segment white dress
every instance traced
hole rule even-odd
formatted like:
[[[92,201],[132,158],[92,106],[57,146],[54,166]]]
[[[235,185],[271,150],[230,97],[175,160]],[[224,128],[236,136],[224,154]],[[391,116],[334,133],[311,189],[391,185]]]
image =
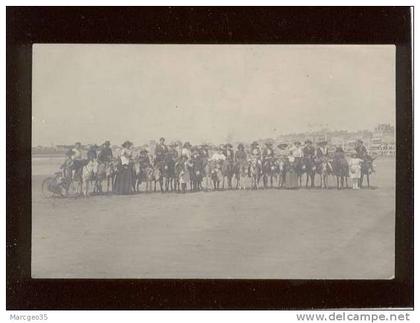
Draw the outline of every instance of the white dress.
[[[361,175],[361,166],[362,160],[358,158],[352,158],[349,161],[350,178],[360,179]]]

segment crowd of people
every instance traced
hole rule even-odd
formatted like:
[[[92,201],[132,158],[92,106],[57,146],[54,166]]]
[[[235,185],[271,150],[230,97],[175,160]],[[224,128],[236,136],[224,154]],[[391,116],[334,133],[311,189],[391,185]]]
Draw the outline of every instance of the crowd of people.
[[[112,166],[112,192],[119,194],[129,194],[138,189],[138,185],[147,181],[147,170],[150,169],[154,182],[159,182],[161,189],[186,191],[189,185],[191,190],[198,190],[202,188],[201,183],[206,176],[211,176],[219,171],[222,177],[227,176],[228,187],[232,187],[232,177],[237,179],[236,187],[244,187],[239,182],[239,177],[250,177],[257,181],[252,188],[258,188],[259,183],[262,178],[265,186],[272,183],[272,176],[276,177],[280,186],[286,188],[298,188],[301,184],[302,175],[306,173],[306,185],[314,186],[314,177],[318,169],[321,176],[323,169],[326,175],[337,175],[337,187],[340,187],[339,177],[352,178],[352,189],[360,188],[362,177],[362,166],[365,161],[372,161],[367,149],[361,140],[357,141],[354,152],[348,158],[341,147],[329,147],[327,141],[322,141],[315,144],[310,140],[306,140],[303,144],[298,141],[291,144],[278,144],[275,148],[272,142],[267,142],[260,146],[259,142],[253,142],[247,147],[243,144],[238,144],[236,149],[229,143],[218,146],[202,145],[191,146],[190,142],[166,144],[165,138],[161,137],[153,152],[143,148],[139,150],[135,149],[133,143],[126,140],[119,149],[113,151],[110,141],[105,141],[101,146],[93,145],[88,145],[86,150],[82,149],[82,144],[78,142],[66,152],[66,158],[62,168],[68,176],[74,178],[81,177],[85,167],[88,180],[98,172],[98,165],[104,165],[104,172]],[[163,179],[166,175],[169,180],[166,185]],[[370,163],[371,172],[374,164]],[[214,181],[214,188],[218,187]]]

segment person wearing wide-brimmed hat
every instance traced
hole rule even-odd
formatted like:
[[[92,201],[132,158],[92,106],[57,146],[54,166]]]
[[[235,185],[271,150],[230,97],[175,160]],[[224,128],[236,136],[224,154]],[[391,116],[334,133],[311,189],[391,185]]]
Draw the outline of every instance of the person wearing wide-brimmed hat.
[[[356,141],[355,150],[358,158],[362,159],[362,160],[367,158],[368,154],[368,151],[366,147],[361,139],[359,139]]]
[[[144,148],[140,150],[139,157],[140,168],[143,170],[147,167],[150,167],[151,165],[151,164],[147,149]]]
[[[224,148],[224,153],[225,155],[227,160],[232,161],[234,160],[234,152],[232,144],[228,143],[227,143]]]
[[[66,178],[71,178],[72,176],[72,171],[74,166],[74,162],[72,158],[72,157],[74,153],[72,149],[70,149],[66,151],[65,156],[65,160],[63,164],[59,168],[63,170],[63,177]]]
[[[98,155],[98,161],[105,164],[111,162],[113,157],[112,149],[111,149],[110,145],[110,141],[106,140],[108,141],[105,141]]]
[[[260,161],[261,157],[261,150],[259,145],[258,142],[255,141],[251,143],[250,148],[250,156],[252,160],[256,160]]]
[[[327,158],[329,151],[327,145],[327,141],[323,140],[325,141],[322,141],[318,142],[316,152],[316,158],[319,160],[323,160],[326,158]]]
[[[291,145],[290,152],[292,152],[293,158],[294,156],[295,161],[299,161],[303,156],[303,152],[301,146],[301,142],[296,140],[292,146]]]
[[[73,154],[72,155],[72,159],[75,160],[81,160],[82,158],[82,146],[80,142],[76,142],[73,148],[72,149]]]
[[[92,144],[88,146],[87,157],[88,161],[92,161],[97,159],[97,150],[98,146],[96,144]]]
[[[311,140],[306,140],[305,143],[305,145],[302,150],[303,156],[305,158],[309,159],[313,159],[315,155],[315,149]]]
[[[173,142],[169,144],[168,153],[171,159],[173,160],[177,160],[178,158],[177,144],[174,142]]]
[[[239,188],[241,189],[245,189],[245,183],[244,179],[248,174],[249,169],[248,168],[249,165],[248,160],[247,154],[244,146],[241,142],[237,147],[238,148],[236,152],[235,153],[235,162],[238,164],[239,168],[239,178],[236,179],[239,180]]]
[[[226,155],[225,157],[223,146],[219,146],[215,153],[213,154],[209,160],[215,161],[217,162],[221,162],[225,160],[226,160]]]
[[[200,156],[204,159],[202,160],[207,160],[209,157],[209,145],[207,144],[202,144],[200,147]]]
[[[187,158],[188,159],[192,158],[191,157],[191,150],[192,146],[191,145],[188,141],[183,144],[183,147],[181,151],[181,156],[183,156]]]
[[[117,173],[115,180],[115,184],[113,187],[114,192],[117,194],[127,195],[132,193],[133,185],[133,175],[131,159],[132,157],[132,149],[133,143],[129,141],[125,141],[122,145],[122,149],[121,149],[119,158],[120,160],[120,166]]]
[[[272,146],[273,146],[272,142],[266,142],[265,145],[265,147],[262,152],[262,156],[263,160],[267,160],[273,158],[274,156],[274,151]]]
[[[71,153],[71,158],[73,162],[71,163],[72,175],[71,175],[73,178],[77,176],[81,176],[82,167],[84,166],[84,162],[82,159],[82,146],[80,142],[76,142],[73,148],[68,152],[69,156]]]
[[[191,152],[191,158],[194,159],[198,158],[200,156],[200,152],[198,147],[197,146],[193,146],[195,147],[192,147]]]
[[[237,145],[237,150],[235,153],[235,161],[239,163],[239,164],[243,163],[247,163],[247,154],[246,154],[244,145],[241,143]]]
[[[165,143],[165,138],[163,137],[161,137],[157,146],[156,144],[155,151],[155,165],[163,161],[168,151],[168,148]]]

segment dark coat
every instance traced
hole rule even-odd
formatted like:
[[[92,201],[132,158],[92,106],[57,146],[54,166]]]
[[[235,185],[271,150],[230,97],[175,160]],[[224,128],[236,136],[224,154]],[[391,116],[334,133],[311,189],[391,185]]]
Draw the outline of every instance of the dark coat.
[[[112,159],[113,158],[112,149],[108,147],[104,147],[99,153],[98,156],[98,160],[101,162],[110,162]]]

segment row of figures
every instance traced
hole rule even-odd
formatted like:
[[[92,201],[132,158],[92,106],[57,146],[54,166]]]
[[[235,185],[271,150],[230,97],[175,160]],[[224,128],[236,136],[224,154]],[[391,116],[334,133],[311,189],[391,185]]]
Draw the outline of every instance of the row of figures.
[[[373,158],[369,155],[363,142],[359,141],[353,154],[348,158],[341,147],[337,147],[334,152],[330,153],[326,142],[318,142],[316,148],[309,139],[302,146],[299,141],[292,144],[278,144],[276,153],[271,142],[266,142],[262,148],[254,141],[247,150],[243,144],[239,144],[236,149],[230,144],[221,145],[217,147],[206,145],[192,146],[188,141],[181,146],[175,144],[165,145],[165,139],[161,138],[153,153],[143,149],[136,153],[130,140],[123,143],[117,155],[111,149],[109,140],[100,146],[90,145],[86,153],[86,158],[82,157],[82,145],[78,143],[66,153],[66,158],[58,174],[61,174],[60,182],[66,195],[71,183],[78,193],[86,196],[92,193],[98,194],[108,192],[119,194],[128,194],[144,191],[178,192],[219,190],[224,189],[240,189],[277,188],[295,189],[304,186],[308,188],[317,186],[316,182],[319,177],[319,187],[329,188],[328,178],[335,175],[337,189],[348,188],[348,178],[352,179],[352,187],[356,189],[362,186],[365,176],[369,187],[369,177],[373,170]]]

